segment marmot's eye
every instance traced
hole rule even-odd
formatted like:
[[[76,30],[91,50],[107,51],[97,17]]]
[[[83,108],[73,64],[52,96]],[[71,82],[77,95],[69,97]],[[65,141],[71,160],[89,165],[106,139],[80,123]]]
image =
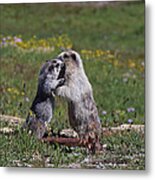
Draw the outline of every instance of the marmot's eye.
[[[55,60],[51,61],[55,64],[58,62]]]
[[[50,72],[53,70],[53,66],[51,65],[48,69],[49,73]]]
[[[69,58],[69,55],[68,54],[64,54],[63,58],[66,59],[64,58]]]
[[[56,68],[60,67],[59,66],[59,62],[57,65],[56,63]]]
[[[72,59],[76,61],[76,54],[72,53],[71,55]]]

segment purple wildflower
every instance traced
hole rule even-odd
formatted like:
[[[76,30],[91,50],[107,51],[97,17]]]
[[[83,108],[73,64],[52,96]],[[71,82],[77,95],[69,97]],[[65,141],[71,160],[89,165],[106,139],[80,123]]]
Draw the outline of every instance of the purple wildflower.
[[[102,115],[106,115],[107,113],[104,109],[102,112]]]
[[[127,107],[127,112],[130,112],[128,113],[133,112],[135,111],[135,108],[133,107],[129,107],[128,109]]]
[[[133,121],[132,119],[128,119],[127,121],[130,125],[131,123],[132,125]]]
[[[22,39],[15,36],[14,38],[14,42],[17,43],[22,42]]]
[[[4,41],[3,40],[2,45],[5,45],[7,43]]]

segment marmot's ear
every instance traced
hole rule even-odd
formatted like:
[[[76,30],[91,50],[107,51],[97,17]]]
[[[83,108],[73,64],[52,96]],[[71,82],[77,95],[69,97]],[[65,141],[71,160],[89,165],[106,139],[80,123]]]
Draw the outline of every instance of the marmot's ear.
[[[76,61],[76,54],[74,53],[72,53],[71,56],[72,59]]]

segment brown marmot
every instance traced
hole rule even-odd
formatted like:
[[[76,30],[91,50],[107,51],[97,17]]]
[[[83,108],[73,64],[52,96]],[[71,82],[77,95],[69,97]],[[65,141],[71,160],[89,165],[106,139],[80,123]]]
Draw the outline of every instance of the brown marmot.
[[[78,134],[82,142],[91,150],[95,152],[95,150],[99,150],[101,147],[100,142],[99,144],[99,139],[101,131],[101,126],[100,119],[98,115],[98,111],[94,100],[93,95],[92,87],[88,79],[84,70],[82,60],[79,54],[76,52],[72,50],[66,50],[56,57],[61,60],[65,63],[66,67],[65,74],[64,79],[65,77],[65,82],[63,86],[57,88],[56,91],[56,95],[61,96],[67,99],[68,101],[68,107],[69,121],[71,126]]]

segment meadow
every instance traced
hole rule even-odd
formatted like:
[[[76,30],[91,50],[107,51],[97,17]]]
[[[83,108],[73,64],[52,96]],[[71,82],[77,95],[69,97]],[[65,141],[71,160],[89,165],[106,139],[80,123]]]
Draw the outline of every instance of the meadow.
[[[145,65],[144,62],[144,1],[139,2],[132,2],[112,3],[106,6],[102,5],[96,6],[93,4],[62,4],[58,3],[42,4],[1,4],[0,9],[1,13],[0,18],[0,99],[0,114],[26,118],[28,112],[36,92],[38,74],[41,66],[47,59],[51,59],[61,52],[60,48],[72,48],[79,52],[83,60],[85,71],[92,85],[95,99],[103,127],[114,127],[123,124],[145,124],[144,115],[144,92]],[[107,146],[104,153],[94,156],[88,163],[88,153],[84,148],[76,147],[66,147],[55,144],[51,145],[42,143],[32,136],[20,131],[20,124],[14,127],[7,123],[1,117],[0,124],[0,128],[9,127],[14,128],[17,133],[9,135],[4,133],[0,133],[0,166],[48,167],[63,168],[88,168],[111,169],[145,169],[145,138],[144,133],[133,131],[127,131],[104,137],[100,140]],[[53,118],[50,125],[53,131],[57,132],[63,129],[70,128],[68,121],[67,108],[67,104],[63,99],[56,97],[56,106]]]

